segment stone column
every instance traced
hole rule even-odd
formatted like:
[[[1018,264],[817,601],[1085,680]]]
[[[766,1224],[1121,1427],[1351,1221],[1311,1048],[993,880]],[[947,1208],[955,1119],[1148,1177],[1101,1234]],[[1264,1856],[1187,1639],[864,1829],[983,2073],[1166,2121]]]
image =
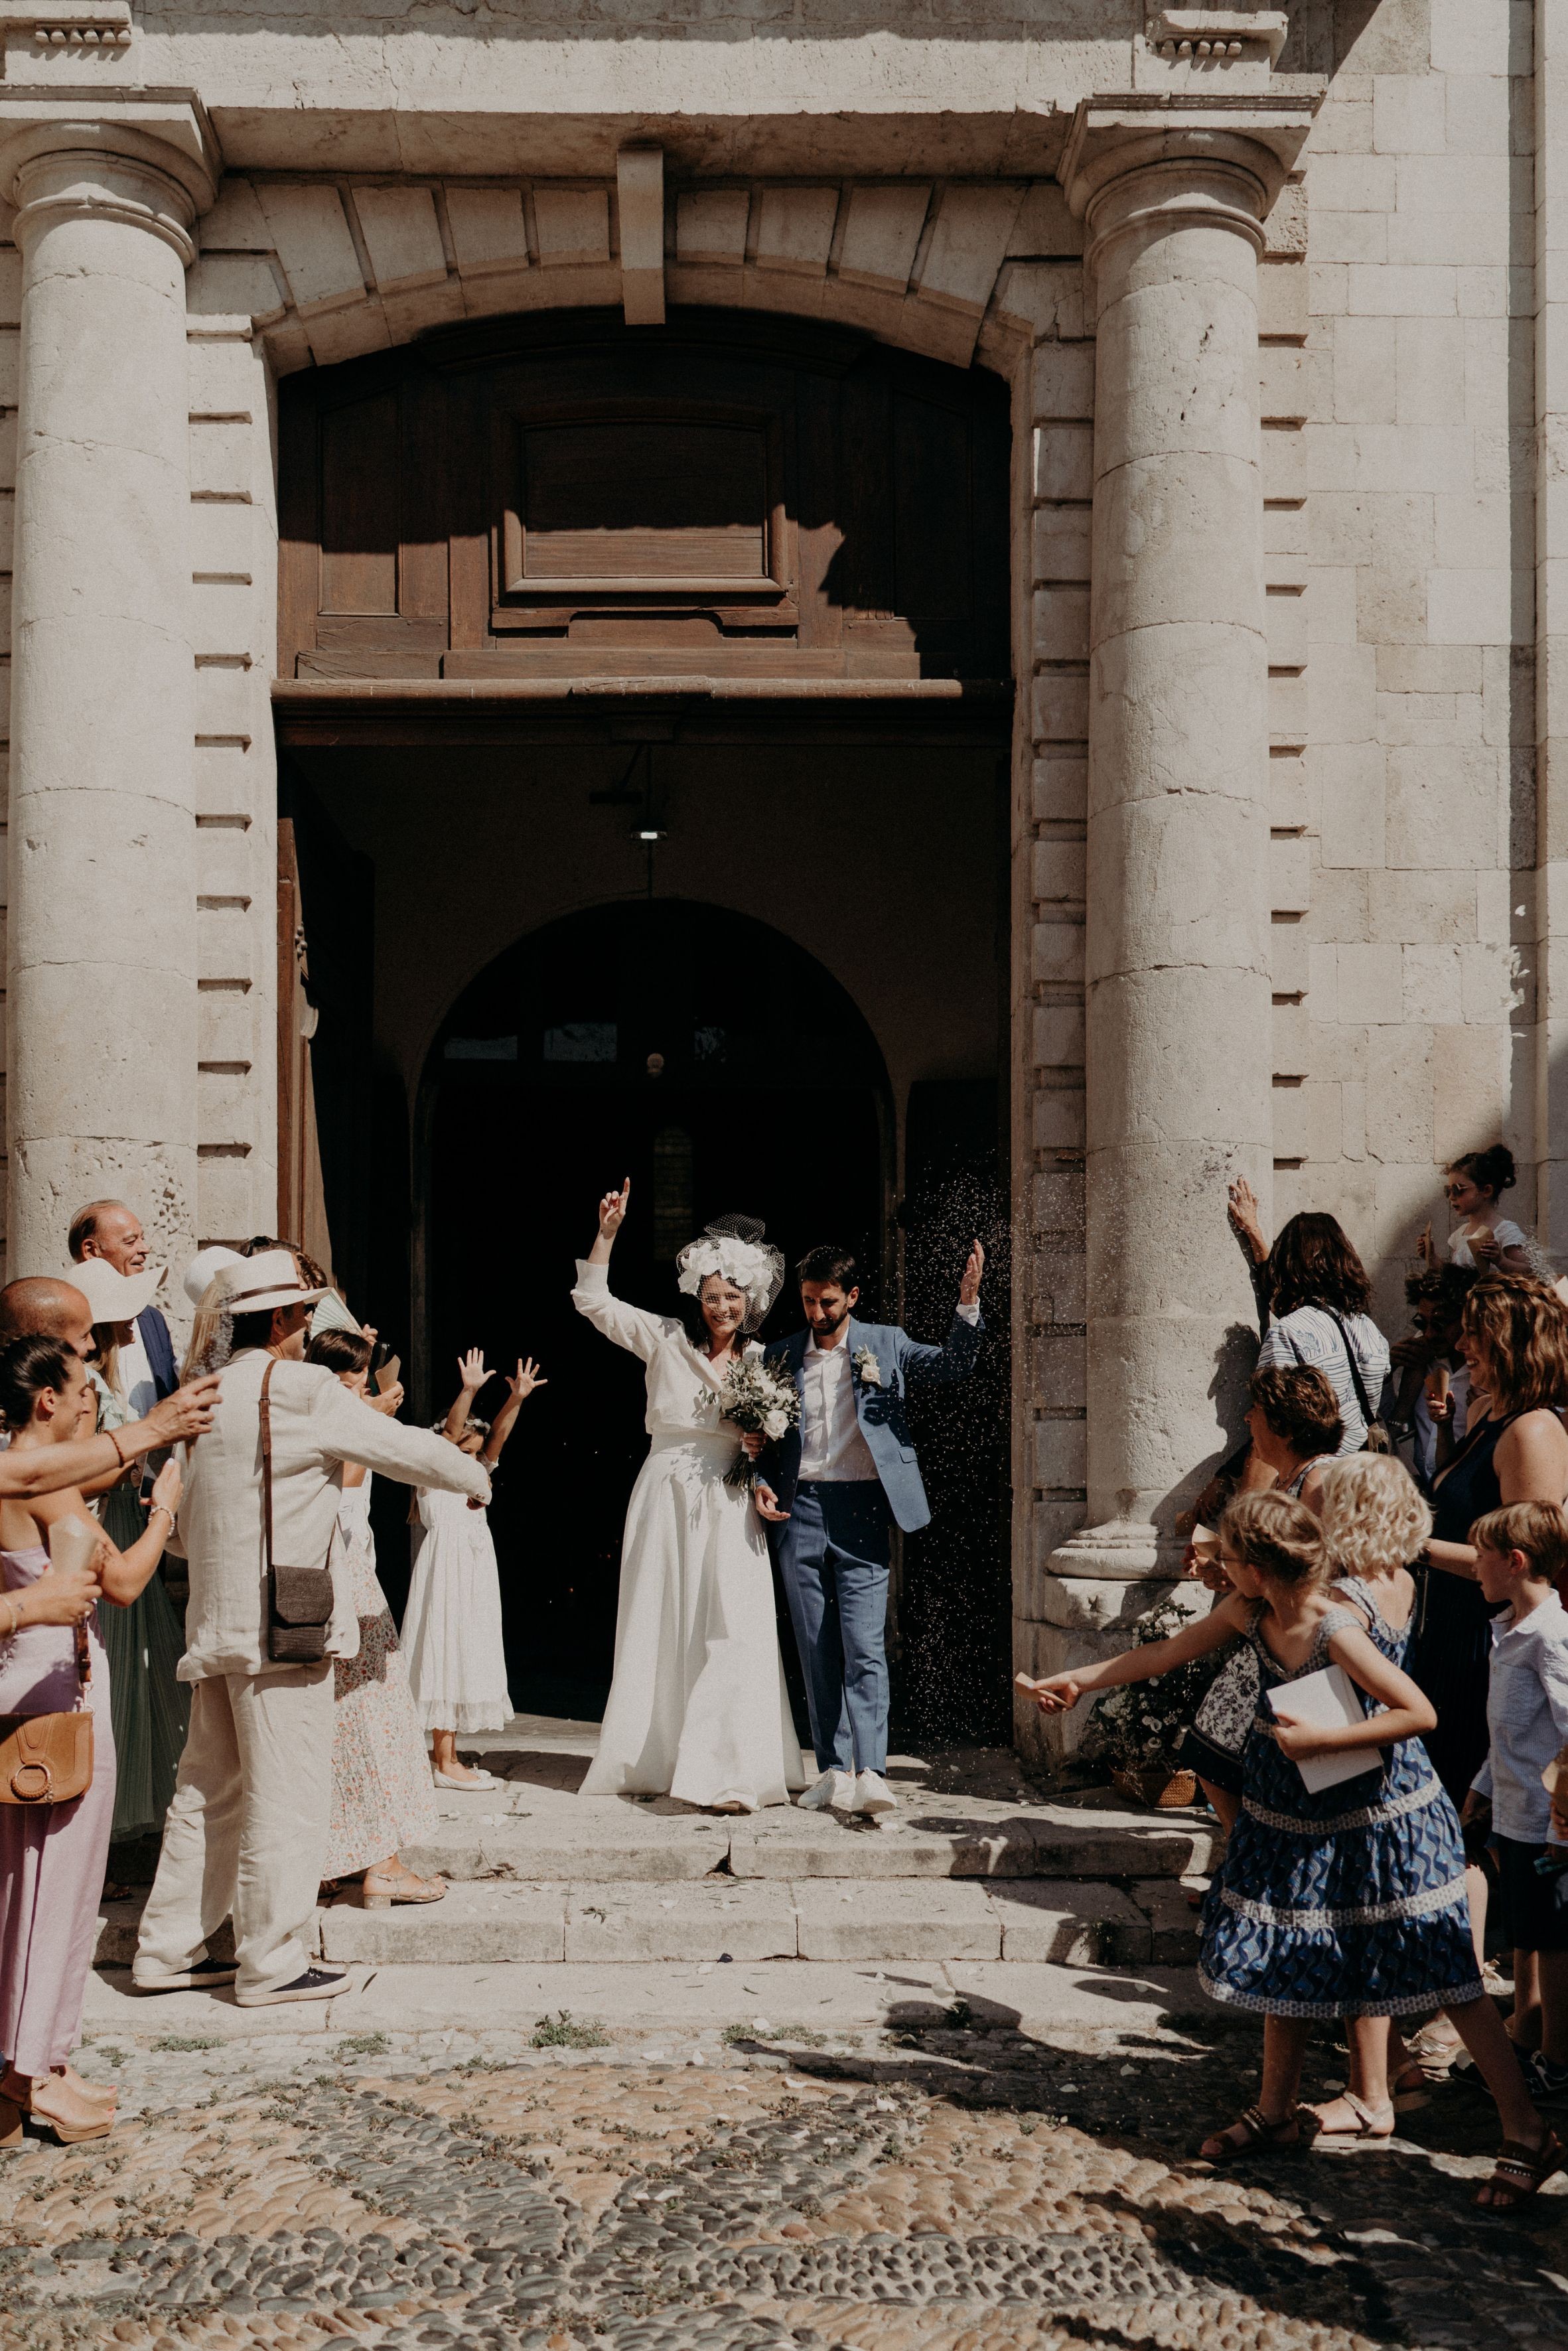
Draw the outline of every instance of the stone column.
[[[1086,268],[1097,319],[1091,585],[1086,912],[1087,1529],[1053,1554],[1064,1629],[1124,1624],[1134,1594],[1079,1592],[1080,1580],[1132,1583],[1176,1572],[1175,1518],[1215,1465],[1249,1366],[1253,1296],[1224,1211],[1227,1176],[1246,1174],[1269,1212],[1271,1142],[1266,700],[1256,270],[1264,218],[1310,121],[1310,104],[1239,106],[1227,99],[1094,101],[1081,107],[1061,170],[1071,205],[1086,222]]]
[[[35,1273],[64,1263],[67,1219],[93,1193],[124,1193],[166,1249],[193,1238],[196,1171],[196,950],[185,279],[195,214],[213,188],[200,162],[125,121],[6,122],[0,185],[17,209],[14,234],[23,257],[13,638],[8,978],[10,1273]]]

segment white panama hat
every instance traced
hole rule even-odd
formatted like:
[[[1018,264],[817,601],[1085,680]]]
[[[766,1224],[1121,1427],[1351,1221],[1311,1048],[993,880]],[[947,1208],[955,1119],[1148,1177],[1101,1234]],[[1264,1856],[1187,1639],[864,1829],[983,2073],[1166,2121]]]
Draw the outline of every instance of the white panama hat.
[[[90,1258],[73,1263],[65,1278],[86,1297],[94,1324],[120,1324],[133,1322],[152,1301],[163,1277],[163,1268],[150,1266],[132,1275],[123,1275],[103,1258]]]
[[[201,1250],[187,1267],[182,1279],[182,1288],[193,1306],[199,1307],[209,1286],[223,1269],[246,1263],[238,1252],[223,1245],[214,1244]]]
[[[247,1315],[298,1304],[312,1303],[326,1294],[323,1287],[306,1284],[292,1252],[286,1249],[265,1250],[248,1259],[238,1259],[234,1266],[219,1270],[216,1305],[230,1315]]]

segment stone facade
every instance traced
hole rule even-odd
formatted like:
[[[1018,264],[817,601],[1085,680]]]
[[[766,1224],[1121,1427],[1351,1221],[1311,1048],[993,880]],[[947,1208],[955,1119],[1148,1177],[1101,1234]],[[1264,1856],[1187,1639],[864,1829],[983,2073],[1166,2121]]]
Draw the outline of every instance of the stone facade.
[[[546,308],[721,306],[836,321],[1011,384],[1014,423],[1011,1098],[1015,1237],[1014,1600],[1020,1667],[1082,1657],[1168,1585],[1172,1519],[1234,1422],[1250,1297],[1221,1216],[1226,1176],[1247,1172],[1276,1219],[1307,1203],[1336,1211],[1377,1269],[1385,1321],[1398,1328],[1400,1280],[1448,1156],[1502,1134],[1522,1169],[1516,1213],[1568,1252],[1558,971],[1568,825],[1552,795],[1562,748],[1562,335],[1564,12],[1548,0],[1301,0],[1290,10],[1006,0],[918,20],[865,0],[743,7],[716,40],[697,0],[616,8],[203,5],[6,6],[0,98],[0,511],[15,510],[7,1135],[12,1270],[55,1263],[65,1215],[90,1189],[132,1190],[169,1249],[270,1226],[275,1211],[276,388],[282,376],[403,343],[435,326]]]

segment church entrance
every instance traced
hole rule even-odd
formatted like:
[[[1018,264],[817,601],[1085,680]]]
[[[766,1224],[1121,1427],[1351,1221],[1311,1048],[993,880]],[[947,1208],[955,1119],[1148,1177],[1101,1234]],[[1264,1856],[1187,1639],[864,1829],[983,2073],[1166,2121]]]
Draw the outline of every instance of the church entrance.
[[[632,1210],[615,1249],[612,1281],[635,1304],[677,1313],[674,1257],[710,1216],[736,1207],[762,1217],[789,1262],[821,1238],[843,1238],[863,1257],[871,1301],[878,1297],[892,1192],[890,1100],[883,1058],[850,997],[811,956],[758,922],[708,904],[670,901],[595,908],[549,925],[497,959],[460,997],[430,1058],[425,1083],[430,1141],[426,1262],[435,1409],[452,1389],[457,1353],[479,1344],[493,1366],[533,1353],[552,1384],[518,1418],[491,1513],[499,1553],[513,1581],[507,1616],[513,1694],[524,1709],[597,1713],[609,1684],[625,1499],[646,1449],[641,1364],[595,1333],[570,1304],[574,1259],[591,1246],[599,1196],[630,1175]],[[788,1288],[763,1334],[798,1327]]]
[[[634,1213],[616,1252],[616,1280],[639,1303],[673,1308],[674,1250],[715,1211],[758,1214],[789,1260],[827,1237],[863,1254],[870,1312],[942,1337],[973,1233],[991,1252],[982,1372],[916,1429],[937,1515],[904,1549],[894,1587],[895,1714],[922,1736],[1007,1736],[1009,1644],[1008,1152],[1009,935],[1009,416],[1004,385],[796,319],[689,313],[644,330],[601,313],[496,321],[287,380],[281,389],[278,741],[289,874],[280,903],[281,997],[309,1044],[279,1033],[283,1157],[301,1198],[317,1144],[320,1210],[350,1297],[403,1353],[413,1409],[433,1417],[450,1402],[460,1350],[540,1358],[550,1384],[523,1409],[494,1505],[514,1695],[523,1706],[595,1712],[610,1677],[622,1516],[644,1442],[641,1374],[572,1312],[569,1290],[602,1191],[631,1174]],[[403,1497],[377,1491],[377,1542],[394,1609],[407,1583]],[[773,1325],[793,1327],[792,1288]]]

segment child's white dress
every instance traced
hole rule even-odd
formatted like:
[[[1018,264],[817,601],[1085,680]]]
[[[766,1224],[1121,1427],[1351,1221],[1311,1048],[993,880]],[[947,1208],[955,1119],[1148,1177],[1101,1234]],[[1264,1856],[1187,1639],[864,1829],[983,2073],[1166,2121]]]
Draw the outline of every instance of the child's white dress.
[[[504,1728],[514,1710],[507,1687],[498,1569],[486,1510],[471,1510],[463,1495],[429,1489],[417,1493],[417,1517],[422,1531],[402,1631],[410,1689],[423,1729],[448,1729],[462,1735]]]
[[[1550,1283],[1556,1278],[1550,1259],[1536,1238],[1511,1219],[1499,1218],[1492,1229],[1500,1250],[1517,1249],[1524,1253],[1530,1273]],[[1467,1270],[1476,1270],[1477,1262],[1469,1244],[1465,1227],[1461,1225],[1450,1235],[1448,1244],[1449,1259],[1454,1265]]]

